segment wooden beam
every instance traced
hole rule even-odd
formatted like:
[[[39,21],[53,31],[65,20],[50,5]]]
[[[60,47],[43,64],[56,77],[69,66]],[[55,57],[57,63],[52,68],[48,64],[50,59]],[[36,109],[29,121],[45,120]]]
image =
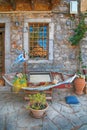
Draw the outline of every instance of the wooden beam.
[[[35,10],[35,1],[37,0],[30,0],[31,9],[34,10]]]
[[[51,4],[52,4],[52,0],[49,0],[48,3]]]
[[[1,12],[0,13],[1,14],[12,14],[25,13],[31,13],[29,14],[33,13],[32,14],[34,13],[39,14],[43,13],[42,14],[52,13],[52,11],[3,11]]]
[[[51,100],[52,102],[52,97],[48,96],[47,95],[46,100]],[[24,100],[29,101],[29,97],[27,95],[26,97],[25,95]]]
[[[16,1],[14,0],[10,0],[11,5],[14,11],[15,9],[16,11]]]
[[[52,11],[53,3],[52,5],[52,0],[48,1],[50,2],[50,8]]]

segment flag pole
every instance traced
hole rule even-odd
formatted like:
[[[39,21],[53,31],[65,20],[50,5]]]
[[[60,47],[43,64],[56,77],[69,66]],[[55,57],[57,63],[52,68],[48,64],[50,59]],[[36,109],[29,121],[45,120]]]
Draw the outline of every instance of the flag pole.
[[[23,64],[24,68],[23,66],[23,72],[26,76],[27,72],[27,65],[26,60]],[[23,55],[25,59],[25,50],[23,50]]]
[[[23,72],[26,76],[27,84],[28,87],[28,80],[27,73],[28,75],[27,68],[27,63],[25,59],[25,62],[23,64],[24,68],[23,66]],[[26,58],[25,51],[24,49],[23,54],[24,58]]]

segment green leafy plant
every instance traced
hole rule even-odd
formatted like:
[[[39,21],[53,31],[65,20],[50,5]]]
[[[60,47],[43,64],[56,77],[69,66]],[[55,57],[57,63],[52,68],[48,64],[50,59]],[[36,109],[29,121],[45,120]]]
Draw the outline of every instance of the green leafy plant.
[[[83,69],[87,69],[87,66],[85,65],[82,66]]]
[[[84,20],[86,18],[82,15],[81,14],[81,18],[79,23],[75,29],[74,30],[74,35],[69,38],[69,40],[71,43],[71,45],[78,45],[80,41],[84,36],[86,31],[87,31],[87,27]]]
[[[82,78],[85,79],[85,75],[83,74],[79,71],[77,73],[78,78]]]
[[[17,93],[18,92],[20,91],[22,87],[27,87],[27,76],[26,75],[21,73],[17,73],[14,77],[12,82],[14,87],[13,86],[13,91]]]
[[[26,86],[27,80],[26,79],[26,75],[21,73],[17,73],[14,78],[13,81],[13,85],[15,86],[20,84],[21,85],[25,85],[22,87]]]
[[[41,110],[45,108],[46,108],[46,95],[43,93],[38,93],[30,95],[29,96],[29,106],[28,104],[26,108],[28,109],[31,108],[37,110]]]

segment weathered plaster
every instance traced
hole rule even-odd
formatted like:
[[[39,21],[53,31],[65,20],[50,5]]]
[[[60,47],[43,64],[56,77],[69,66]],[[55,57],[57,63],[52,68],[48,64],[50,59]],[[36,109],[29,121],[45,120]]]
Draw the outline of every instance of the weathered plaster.
[[[10,57],[11,59],[10,48],[10,19],[7,17],[3,18],[0,18],[0,23],[5,23],[5,71],[8,72],[9,70],[9,68],[11,64]]]

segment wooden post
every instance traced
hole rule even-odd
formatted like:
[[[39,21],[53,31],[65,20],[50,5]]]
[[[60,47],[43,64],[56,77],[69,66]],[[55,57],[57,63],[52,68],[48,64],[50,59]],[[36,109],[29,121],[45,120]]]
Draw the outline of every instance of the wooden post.
[[[26,74],[27,74],[27,65],[26,60],[23,64],[23,73]],[[25,51],[23,51],[23,55],[25,59]]]

